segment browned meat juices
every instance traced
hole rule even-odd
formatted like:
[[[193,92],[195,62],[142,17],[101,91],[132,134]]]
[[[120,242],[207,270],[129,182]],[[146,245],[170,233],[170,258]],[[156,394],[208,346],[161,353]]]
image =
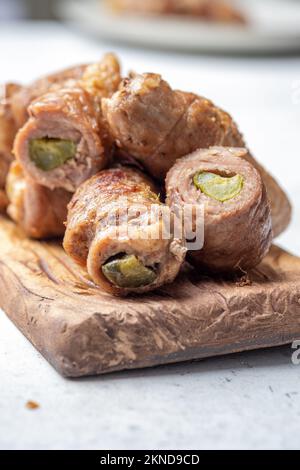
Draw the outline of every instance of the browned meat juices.
[[[14,147],[14,152],[17,159],[21,164],[27,176],[50,189],[60,188],[70,191],[75,191],[80,184],[107,165],[110,150],[108,134],[101,112],[101,97],[110,96],[117,88],[120,81],[120,75],[119,64],[113,55],[106,55],[101,64],[87,67],[79,81],[66,83],[53,89],[32,102],[28,109],[29,119],[17,135]]]
[[[231,116],[214,105],[211,101],[193,94],[174,90],[157,74],[143,74],[124,81],[122,87],[111,98],[103,100],[103,111],[118,146],[123,151],[138,159],[154,177],[163,179],[176,160],[200,148],[208,148],[215,145],[235,147],[245,147],[244,140]],[[271,202],[274,234],[278,235],[286,228],[289,223],[291,215],[291,207],[285,194],[275,180],[248,153],[247,158],[259,171],[267,188],[269,198]]]
[[[272,228],[269,204],[267,198],[265,187],[258,172],[247,160],[247,150],[241,149],[215,147],[208,150],[199,150],[177,162],[168,174],[166,182],[168,203],[173,210],[177,210],[188,204],[204,204],[204,246],[202,250],[188,252],[193,264],[200,268],[205,267],[213,271],[222,272],[234,271],[243,272],[258,265],[269,249],[272,241]]]
[[[9,200],[8,213],[13,220],[25,231],[26,235],[32,238],[40,239],[64,236],[65,228],[64,223],[67,218],[67,206],[73,194],[61,189],[51,190],[37,184],[30,180],[26,179],[20,166],[16,161],[11,166],[7,179],[7,193]]]
[[[164,237],[165,222],[163,216],[159,215],[153,218],[149,217],[152,208],[167,208],[159,202],[152,183],[139,171],[123,167],[106,170],[99,173],[84,183],[76,192],[70,204],[66,232],[64,240],[64,247],[67,253],[79,264],[86,267],[89,274],[94,282],[108,292],[118,295],[126,295],[130,293],[144,293],[171,282],[175,279],[184,260],[186,251],[182,241],[176,239],[172,236]]]

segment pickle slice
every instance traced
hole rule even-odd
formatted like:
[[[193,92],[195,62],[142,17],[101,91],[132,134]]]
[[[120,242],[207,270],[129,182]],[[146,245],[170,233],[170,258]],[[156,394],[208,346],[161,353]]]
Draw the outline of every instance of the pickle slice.
[[[102,271],[105,277],[113,284],[119,287],[126,288],[137,288],[149,285],[153,283],[157,277],[154,271],[150,268],[144,266],[135,255],[124,255],[120,258],[116,258],[108,262],[102,266]]]
[[[210,197],[220,202],[224,202],[230,200],[239,195],[243,187],[244,182],[244,178],[240,175],[236,175],[232,177],[224,177],[213,173],[205,172],[200,172],[195,175],[193,179],[194,184],[198,190],[199,189],[205,194]]]
[[[68,140],[49,138],[43,138],[41,139],[34,139],[30,141],[29,148],[30,158],[38,168],[44,171],[50,171],[58,167],[63,165],[67,161],[75,157],[77,148],[76,144],[72,140]]]

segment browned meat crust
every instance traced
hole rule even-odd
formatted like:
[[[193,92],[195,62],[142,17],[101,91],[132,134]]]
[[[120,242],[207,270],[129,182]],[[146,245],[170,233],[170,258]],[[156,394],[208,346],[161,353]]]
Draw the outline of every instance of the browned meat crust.
[[[36,99],[47,92],[52,89],[59,88],[70,81],[78,81],[82,76],[88,65],[80,65],[60,71],[37,80],[30,85],[21,87],[18,93],[16,93],[12,100],[12,109],[15,121],[18,128],[22,127],[26,122],[29,117],[27,109],[30,104]]]
[[[117,11],[125,11],[139,13],[172,14],[184,15],[198,17],[203,20],[216,22],[229,23],[237,23],[242,24],[246,23],[246,19],[244,15],[232,6],[229,1],[221,0],[139,0],[107,0]]]
[[[29,105],[38,98],[50,91],[54,92],[64,87],[69,87],[79,83],[92,95],[110,96],[117,90],[121,80],[120,65],[116,55],[109,53],[104,56],[102,60],[93,64],[78,65],[41,78],[37,80],[30,85],[21,87],[18,93],[15,94],[12,100],[12,110],[15,121],[18,128],[22,127],[29,118],[28,109]]]
[[[268,203],[265,187],[258,172],[247,160],[247,150],[241,149],[213,147],[208,150],[199,150],[188,156],[179,160],[169,172],[166,179],[168,203],[172,209],[183,208],[187,204],[204,204],[204,246],[202,250],[189,252],[193,264],[199,268],[205,267],[211,270],[219,272],[238,271],[242,272],[257,266],[268,251],[272,242],[272,228],[269,201]],[[230,201],[220,202],[202,193],[193,183],[193,177],[200,171],[216,173],[222,176],[227,176],[241,175],[244,180],[242,191]]]
[[[4,191],[6,179],[10,164],[13,158],[12,155],[12,147],[16,131],[16,127],[11,108],[11,101],[14,95],[21,88],[16,84],[9,83],[2,86],[0,93],[0,212],[6,209],[7,199]]]
[[[102,104],[103,112],[118,147],[139,160],[154,177],[163,179],[168,171],[179,157],[185,156],[199,148],[206,148],[216,145],[239,147],[245,147],[243,138],[230,115],[214,105],[211,101],[196,95],[173,90],[158,74],[143,74],[124,81],[119,91],[114,94],[111,99],[104,99]],[[291,207],[286,195],[274,179],[256,162],[252,156],[248,155],[249,160],[260,172],[267,189],[272,208],[274,235],[278,235],[288,226],[291,216]]]
[[[7,192],[9,199],[8,213],[13,220],[23,229],[28,237],[39,239],[43,239],[63,236],[65,231],[64,223],[67,218],[67,206],[72,196],[72,194],[60,189],[52,191],[33,182],[26,179],[20,166],[16,161],[11,166],[7,179]]]
[[[117,295],[126,295],[131,292],[142,293],[149,291],[171,282],[175,279],[183,262],[186,252],[182,241],[174,239],[163,239],[162,232],[164,222],[161,217],[151,221],[147,220],[151,206],[162,207],[156,194],[152,192],[153,186],[145,176],[139,171],[123,167],[104,170],[87,181],[78,189],[69,205],[67,228],[64,240],[64,247],[67,253],[78,263],[86,267],[90,276],[94,282],[110,293]],[[104,277],[101,266],[112,257],[121,253],[133,254],[148,267],[156,267],[157,279],[148,286],[137,288],[121,288],[113,285]],[[130,228],[139,234],[139,238],[130,236],[130,232],[125,234],[115,233],[113,219],[118,209],[118,226],[120,230]],[[127,216],[126,208],[132,209],[138,207],[138,212]],[[161,234],[156,238],[150,237],[154,233]]]

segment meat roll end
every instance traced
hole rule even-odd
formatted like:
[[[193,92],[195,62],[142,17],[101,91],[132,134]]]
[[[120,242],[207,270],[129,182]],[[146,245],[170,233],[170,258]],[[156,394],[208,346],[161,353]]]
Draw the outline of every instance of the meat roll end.
[[[248,155],[247,150],[228,148],[214,147],[207,150],[200,150],[178,161],[167,175],[167,200],[172,209],[184,208],[186,204],[200,204],[204,209],[204,245],[202,249],[189,252],[189,258],[194,265],[200,269],[205,268],[214,272],[244,272],[258,265],[270,248],[273,237],[270,208],[265,187],[257,170],[247,161]],[[194,226],[203,221],[192,220]]]
[[[29,110],[30,118],[24,126],[18,132],[14,145],[14,152],[17,159],[21,164],[27,176],[37,183],[47,187],[52,190],[60,188],[73,193],[81,183],[106,166],[108,158],[108,154],[104,148],[102,140],[102,126],[99,120],[99,112],[98,105],[92,96],[82,88],[73,86],[73,88],[62,88],[44,95],[30,105]]]

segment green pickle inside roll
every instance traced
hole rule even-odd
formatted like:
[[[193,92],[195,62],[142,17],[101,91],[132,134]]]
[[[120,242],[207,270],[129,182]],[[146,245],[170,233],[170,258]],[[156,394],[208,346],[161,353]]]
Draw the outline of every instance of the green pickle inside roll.
[[[44,171],[50,171],[55,169],[61,166],[71,159],[76,156],[77,146],[73,141],[69,140],[50,138],[46,137],[39,139],[34,139],[30,141],[29,146],[30,159],[36,166],[38,168]]]
[[[234,198],[239,195],[243,188],[244,182],[244,178],[240,175],[230,176],[232,177],[223,176],[209,172],[199,172],[194,176],[193,181],[196,188],[209,197],[216,200],[220,202],[225,202]]]
[[[113,284],[119,287],[126,288],[137,288],[146,286],[152,284],[155,280],[157,276],[153,269],[145,266],[143,264],[135,255],[127,255],[125,254],[108,261],[102,267],[102,271],[105,277]]]

